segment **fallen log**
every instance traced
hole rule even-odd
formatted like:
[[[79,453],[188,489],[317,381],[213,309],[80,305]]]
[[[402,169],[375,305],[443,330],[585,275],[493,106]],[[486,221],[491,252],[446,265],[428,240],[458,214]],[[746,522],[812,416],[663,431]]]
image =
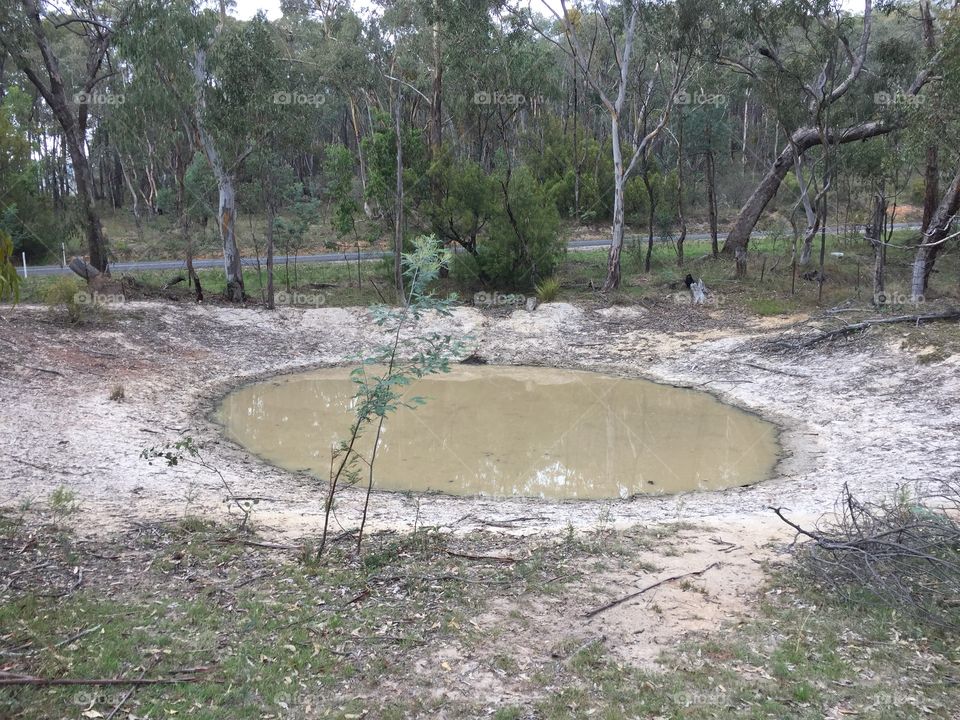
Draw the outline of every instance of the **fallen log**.
[[[960,310],[953,309],[942,312],[920,315],[908,315],[868,320],[848,325],[835,330],[825,332],[804,342],[800,343],[799,347],[808,348],[825,341],[864,330],[875,325],[902,323],[913,323],[918,324],[940,320],[960,319]]]
[[[101,275],[100,271],[80,257],[73,257],[68,264],[68,268],[80,277],[89,282]]]

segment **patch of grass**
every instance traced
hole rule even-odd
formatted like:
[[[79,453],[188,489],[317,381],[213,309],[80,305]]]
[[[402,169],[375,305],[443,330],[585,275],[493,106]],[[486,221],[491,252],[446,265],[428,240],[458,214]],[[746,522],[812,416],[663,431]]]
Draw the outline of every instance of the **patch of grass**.
[[[597,643],[579,652],[566,668],[575,675],[556,696],[537,704],[538,715],[547,718],[576,717],[791,718],[816,720],[841,714],[865,718],[902,718],[947,717],[960,700],[960,689],[950,680],[960,654],[953,638],[935,635],[879,607],[852,606],[831,596],[825,588],[812,586],[806,578],[786,572],[774,577],[758,617],[719,633],[667,650],[661,661],[664,671],[652,674],[625,665]]]
[[[0,512],[11,538],[0,544],[0,571],[16,580],[14,591],[0,591],[0,647],[10,671],[54,677],[185,677],[196,681],[136,688],[123,707],[136,717],[247,718],[276,717],[404,717],[591,718],[819,718],[843,715],[877,719],[947,717],[960,700],[960,688],[951,682],[960,654],[954,639],[938,636],[883,608],[844,603],[789,569],[773,577],[754,617],[667,649],[658,672],[641,670],[613,655],[599,633],[561,638],[545,658],[520,658],[510,653],[510,635],[530,618],[509,605],[497,625],[473,624],[491,600],[541,602],[564,574],[581,578],[576,592],[587,591],[594,570],[645,548],[680,540],[688,524],[579,533],[537,539],[481,534],[453,537],[430,530],[409,534],[383,533],[369,537],[367,555],[357,559],[348,536],[320,560],[303,565],[295,552],[283,554],[249,547],[235,534],[203,518],[188,517],[173,523],[142,524],[114,546],[65,545],[60,537],[46,544],[44,528],[22,528],[15,513]],[[108,715],[129,688],[8,688],[0,697],[0,716],[24,718],[73,717],[88,709]],[[462,679],[456,648],[498,676],[523,679],[530,699],[502,704],[454,699],[443,688]],[[71,580],[71,567],[84,567],[86,580],[81,588],[60,595],[49,592],[38,575],[26,592],[22,572],[36,569],[39,557],[60,568],[57,583]],[[511,563],[462,558],[447,550],[481,556],[513,556]],[[24,554],[20,534],[34,538],[37,545]],[[675,614],[677,607],[662,607],[661,615]]]
[[[121,384],[117,384],[111,391],[109,398],[112,401],[117,402],[122,402],[125,398],[125,387]]]
[[[57,516],[64,517],[74,514],[79,510],[79,504],[73,491],[63,486],[58,486],[51,494],[49,498],[49,504],[51,509]]]
[[[757,298],[748,301],[748,305],[757,315],[766,316],[787,315],[796,311],[796,305],[787,300],[773,297]]]
[[[536,285],[536,295],[539,302],[544,303],[552,302],[559,296],[561,289],[561,283],[558,277],[553,277],[545,279]]]

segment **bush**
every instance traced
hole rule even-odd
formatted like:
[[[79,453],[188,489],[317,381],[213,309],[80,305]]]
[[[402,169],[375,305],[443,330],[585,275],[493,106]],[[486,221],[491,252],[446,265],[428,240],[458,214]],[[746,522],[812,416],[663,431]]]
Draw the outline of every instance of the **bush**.
[[[528,169],[521,167],[513,172],[499,208],[491,218],[488,238],[479,245],[477,261],[481,276],[497,287],[505,289],[530,290],[538,282],[552,275],[565,253],[565,244],[559,233],[560,223],[559,213],[543,188]]]
[[[43,297],[44,303],[52,309],[63,308],[66,312],[66,318],[72,325],[92,321],[99,309],[82,283],[71,277],[59,277],[46,288]]]

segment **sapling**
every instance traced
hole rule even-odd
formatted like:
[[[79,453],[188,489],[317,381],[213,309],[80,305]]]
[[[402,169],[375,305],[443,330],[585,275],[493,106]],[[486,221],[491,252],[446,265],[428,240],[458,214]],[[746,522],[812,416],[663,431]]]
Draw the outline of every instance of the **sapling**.
[[[449,372],[449,360],[461,353],[463,342],[439,333],[415,334],[411,337],[403,337],[404,329],[417,323],[425,312],[431,311],[443,316],[450,315],[450,308],[457,298],[455,294],[443,299],[433,296],[429,290],[430,285],[439,275],[441,266],[449,260],[449,251],[443,248],[433,235],[414,238],[412,252],[401,255],[408,286],[403,307],[373,306],[370,311],[376,324],[386,331],[391,340],[359,359],[360,365],[351,372],[351,380],[356,386],[353,409],[354,417],[347,439],[338,444],[332,452],[322,535],[317,552],[320,557],[326,546],[330,519],[337,489],[366,480],[366,491],[357,542],[357,552],[360,552],[370,499],[375,480],[375,468],[380,440],[386,418],[401,407],[414,408],[426,402],[422,397],[407,395],[407,390],[412,381],[434,373]],[[368,431],[372,431],[373,443],[368,457],[360,452],[360,439]]]
[[[202,446],[197,444],[192,437],[188,436],[173,443],[169,443],[162,446],[146,448],[141,453],[141,458],[152,464],[154,460],[164,460],[169,467],[177,466],[183,462],[190,463],[205,469],[217,475],[227,494],[224,502],[229,506],[235,507],[241,513],[241,520],[238,526],[239,531],[246,530],[254,507],[259,501],[255,498],[242,498],[237,496],[224,476],[218,468],[205,459],[201,452]]]

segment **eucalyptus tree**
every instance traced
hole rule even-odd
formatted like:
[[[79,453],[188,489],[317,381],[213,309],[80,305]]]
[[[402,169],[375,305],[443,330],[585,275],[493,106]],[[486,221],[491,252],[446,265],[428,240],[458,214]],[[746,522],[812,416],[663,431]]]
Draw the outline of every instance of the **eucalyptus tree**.
[[[69,0],[58,4],[42,5],[40,0],[21,0],[0,8],[0,45],[47,104],[60,127],[69,157],[85,231],[90,262],[99,272],[107,272],[109,263],[107,244],[95,198],[95,183],[87,150],[88,116],[91,104],[112,99],[102,94],[101,86],[115,71],[111,62],[110,52],[115,33],[125,22],[128,5],[117,6]],[[58,44],[67,38],[73,39],[81,46],[84,57],[84,69],[73,76],[65,73]]]
[[[928,218],[925,206],[924,225],[912,265],[911,295],[915,300],[926,296],[937,258],[949,241],[956,239],[959,233],[951,232],[960,206],[960,128],[955,109],[960,105],[960,83],[956,80],[960,74],[960,21],[955,14],[944,18],[944,29],[941,48],[943,81],[935,84],[925,98],[925,102],[914,104],[912,130],[916,144],[926,150],[926,169],[927,185],[924,195],[929,195],[930,180],[929,148],[936,147],[938,151],[938,179],[941,167],[946,169],[948,183],[936,198],[936,204]]]
[[[280,51],[269,23],[262,15],[242,24],[228,17],[222,4],[218,14],[191,0],[145,0],[138,4],[136,20],[137,34],[127,43],[137,72],[157,75],[171,104],[167,108],[193,140],[193,144],[179,146],[184,160],[192,147],[203,153],[211,169],[218,189],[217,215],[226,279],[226,297],[233,301],[243,301],[244,291],[241,260],[237,236],[237,188],[245,159],[274,134],[281,111],[310,101],[317,96],[298,87],[289,88],[279,66]],[[189,163],[180,165],[184,172]]]
[[[883,135],[904,125],[902,113],[883,112],[884,107],[862,92],[864,69],[872,48],[871,37],[874,27],[874,10],[872,0],[865,0],[863,15],[856,19],[845,13],[837,1],[816,5],[797,5],[760,0],[744,6],[742,15],[747,19],[748,34],[753,36],[746,56],[739,59],[721,56],[720,61],[750,77],[767,98],[787,136],[786,143],[740,210],[727,235],[723,248],[724,253],[734,256],[738,274],[745,273],[747,248],[752,230],[789,172],[797,167],[798,158],[814,147],[822,146],[826,152],[840,145]],[[887,88],[887,95],[916,98],[929,80],[939,58],[934,55],[912,68],[902,68],[898,74],[909,73],[904,88]],[[826,201],[823,194],[818,210],[822,224]],[[852,46],[849,37],[859,25],[859,39]]]
[[[584,11],[568,9],[566,0],[561,0],[560,12],[550,8],[556,21],[558,33],[555,37],[541,29],[542,35],[570,57],[599,100],[610,121],[613,162],[613,207],[612,240],[603,287],[604,291],[618,288],[621,281],[621,255],[624,243],[624,192],[629,176],[647,154],[651,144],[666,126],[676,98],[691,67],[696,12],[691,3],[680,2],[667,6],[628,0],[610,5],[598,3],[589,11],[597,31],[591,39],[583,38],[582,20]],[[604,45],[598,46],[598,35],[604,39]],[[628,95],[634,96],[628,105]],[[638,34],[638,25],[644,31]]]

